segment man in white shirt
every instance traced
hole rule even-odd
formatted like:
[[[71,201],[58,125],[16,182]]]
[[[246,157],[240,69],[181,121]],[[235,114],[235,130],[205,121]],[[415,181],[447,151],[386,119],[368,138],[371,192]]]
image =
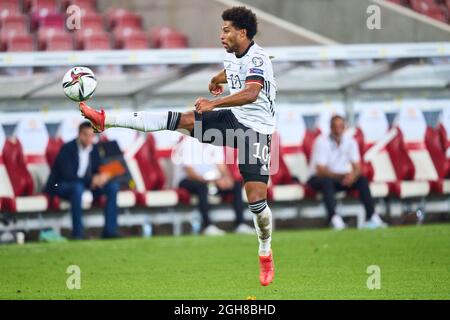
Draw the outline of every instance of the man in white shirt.
[[[335,208],[336,207],[335,192],[340,191],[358,190],[360,199],[364,206],[366,212],[367,226],[373,228],[385,226],[385,224],[374,210],[374,202],[371,195],[369,185],[367,178],[361,175],[360,156],[356,140],[352,136],[344,134],[346,128],[345,119],[339,115],[334,115],[330,121],[331,131],[329,135],[320,135],[314,144],[310,168],[310,178],[307,183],[315,190],[322,193],[328,215],[329,222],[336,229],[341,229],[345,228],[345,224],[340,216],[336,213]]]
[[[235,233],[248,234],[256,232],[244,223],[243,214],[242,185],[240,182],[234,180],[230,174],[225,162],[223,148],[207,144],[202,144],[198,140],[184,136],[174,151],[173,158],[175,164],[174,171],[173,185],[187,190],[192,194],[197,195],[199,208],[202,218],[202,226],[203,234],[208,235],[222,235],[226,233],[210,222],[209,214],[210,206],[208,199],[208,194],[232,195],[232,203],[236,218],[235,223]]]

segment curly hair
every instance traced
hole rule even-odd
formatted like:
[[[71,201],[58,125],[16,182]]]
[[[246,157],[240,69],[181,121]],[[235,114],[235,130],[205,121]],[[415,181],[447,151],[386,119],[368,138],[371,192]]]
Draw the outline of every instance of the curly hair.
[[[222,19],[225,21],[231,21],[234,27],[238,29],[245,29],[247,32],[247,36],[251,41],[257,32],[257,19],[255,14],[249,9],[240,5],[239,7],[235,7],[225,10],[222,14]]]

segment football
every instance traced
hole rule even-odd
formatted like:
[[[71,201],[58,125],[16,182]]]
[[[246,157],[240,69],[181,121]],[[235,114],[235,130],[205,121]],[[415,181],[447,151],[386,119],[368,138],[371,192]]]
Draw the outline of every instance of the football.
[[[74,67],[67,71],[63,78],[62,85],[64,93],[68,98],[74,101],[79,102],[87,100],[92,96],[97,86],[97,81],[95,76],[92,70],[86,67]]]

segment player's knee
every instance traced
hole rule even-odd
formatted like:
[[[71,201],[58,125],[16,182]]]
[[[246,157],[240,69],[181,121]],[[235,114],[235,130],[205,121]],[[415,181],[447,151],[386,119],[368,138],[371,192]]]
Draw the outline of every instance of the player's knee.
[[[266,199],[266,190],[258,189],[250,189],[252,190],[247,189],[246,191],[248,203],[254,203]]]
[[[188,111],[190,112],[185,112],[181,114],[181,116],[179,124],[177,129],[183,129],[189,131],[190,133],[193,129],[195,121],[195,116],[193,111]]]

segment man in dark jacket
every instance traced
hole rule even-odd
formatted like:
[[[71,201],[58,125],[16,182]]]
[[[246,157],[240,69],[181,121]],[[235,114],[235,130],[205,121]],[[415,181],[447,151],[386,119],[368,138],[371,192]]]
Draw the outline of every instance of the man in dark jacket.
[[[47,182],[46,191],[51,195],[56,195],[71,202],[72,226],[73,227],[72,234],[73,238],[81,240],[84,236],[83,232],[82,213],[82,195],[85,190],[92,190],[95,199],[102,194],[105,194],[107,198],[105,209],[105,224],[103,234],[103,238],[111,238],[117,236],[117,195],[119,188],[119,183],[111,178],[107,173],[100,173],[101,158],[98,149],[93,143],[95,135],[90,123],[85,121],[79,125],[79,132],[77,138],[63,145],[52,167],[50,176]]]

